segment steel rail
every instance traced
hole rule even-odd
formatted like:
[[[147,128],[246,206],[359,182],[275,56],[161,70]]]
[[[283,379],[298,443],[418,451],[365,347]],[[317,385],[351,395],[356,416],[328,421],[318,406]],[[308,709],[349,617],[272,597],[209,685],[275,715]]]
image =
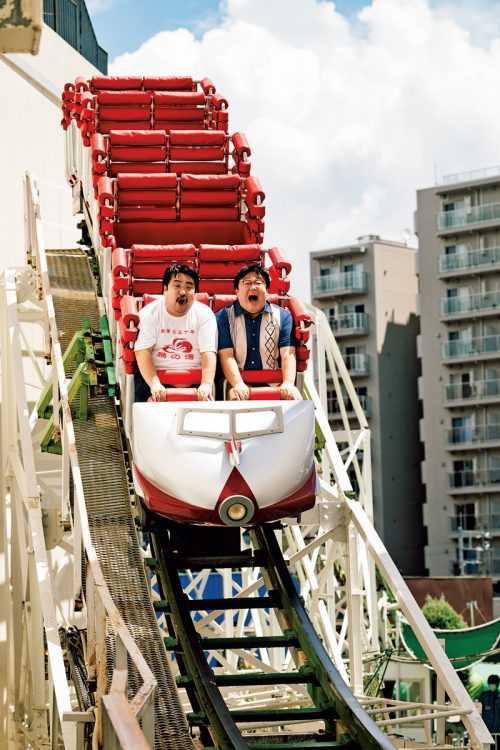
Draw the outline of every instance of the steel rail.
[[[251,535],[255,540],[255,544],[266,552],[268,559],[268,570],[273,585],[281,597],[281,603],[290,624],[296,632],[301,648],[306,655],[310,666],[314,669],[316,678],[333,705],[338,715],[352,734],[354,739],[363,750],[394,750],[394,745],[365,711],[335,668],[308,617],[283,558],[273,529],[268,526],[260,526],[251,531]]]
[[[244,750],[256,746],[250,735],[242,735],[238,724],[253,728],[292,724],[300,721],[292,711],[264,708],[230,711],[220,691],[223,686],[258,684],[258,674],[215,675],[208,663],[204,652],[216,649],[244,649],[266,644],[266,637],[201,638],[192,617],[193,611],[204,611],[212,606],[220,611],[221,599],[190,600],[183,591],[179,575],[179,567],[185,560],[172,551],[168,537],[168,526],[154,522],[150,535],[161,599],[157,608],[166,610],[172,621],[175,636],[170,645],[178,651],[184,663],[185,676],[177,681],[188,690],[190,700],[194,692],[196,702],[210,725],[210,733],[219,748]],[[305,654],[308,666],[303,672],[263,674],[263,684],[286,684],[289,676],[291,684],[314,682],[322,696],[313,688],[310,694],[316,707],[298,709],[306,720],[323,719],[331,733],[337,719],[341,720],[350,736],[349,747],[361,750],[394,750],[392,742],[362,707],[332,663],[301,602],[278,544],[272,527],[260,526],[250,532],[254,548],[252,564],[260,567],[263,575],[262,586],[267,580],[269,597],[258,599],[276,610],[286,635],[273,637],[276,641],[298,649]],[[306,746],[338,747],[340,743],[333,738],[320,741],[309,730]],[[260,738],[259,747],[274,747],[277,737],[271,734],[267,743]],[[232,609],[238,607],[238,598],[229,600]],[[196,555],[197,566],[203,565],[203,555]],[[292,747],[294,743],[281,742],[284,748]],[[249,601],[243,599],[242,604],[249,605]],[[195,723],[203,725],[201,717]]]
[[[200,637],[196,631],[189,606],[181,585],[176,564],[166,542],[165,534],[151,534],[152,547],[159,566],[157,570],[161,578],[161,586],[165,592],[176,627],[176,634],[182,646],[185,665],[193,679],[200,706],[205,711],[213,731],[217,746],[224,750],[248,750],[248,746],[237,727],[223,698],[215,683],[213,672],[204,655]]]

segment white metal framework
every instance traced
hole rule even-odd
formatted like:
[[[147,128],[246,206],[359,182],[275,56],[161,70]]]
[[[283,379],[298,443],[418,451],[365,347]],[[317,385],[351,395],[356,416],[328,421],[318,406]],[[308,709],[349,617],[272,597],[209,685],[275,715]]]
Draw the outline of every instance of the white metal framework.
[[[155,729],[152,701],[157,682],[114,606],[91,540],[63,364],[49,283],[36,186],[29,175],[26,180],[27,266],[4,274],[1,281],[2,475],[1,551],[7,573],[0,589],[0,616],[6,620],[8,650],[7,699],[3,704],[1,745],[9,748],[57,746],[58,739],[65,748],[83,748],[84,725],[95,723],[96,741],[109,731],[118,747],[151,748]],[[431,744],[431,720],[438,719],[434,747],[443,746],[445,716],[459,713],[475,750],[486,747],[491,738],[470,699],[372,525],[370,458],[370,435],[366,419],[325,316],[316,308],[309,308],[314,318],[313,359],[303,390],[316,406],[320,492],[315,508],[283,530],[281,543],[315,626],[341,675],[383,726],[405,727],[404,712],[419,710]],[[384,623],[380,616],[375,579],[375,566],[381,571],[399,606],[419,638],[437,674],[442,706],[398,702],[399,720],[387,718],[395,702],[364,696],[364,686],[373,669],[370,657],[384,649]],[[96,679],[98,700],[94,711],[80,712],[73,686],[67,678],[58,628],[75,624],[87,632],[86,662],[89,675]],[[233,620],[232,611],[223,619],[205,611],[196,625],[206,635],[274,634],[276,627],[272,614],[256,608]],[[36,395],[51,378],[55,403],[63,406],[53,411],[63,448],[62,460],[41,454],[37,446],[38,419],[29,411]],[[220,671],[234,672],[242,655],[250,667],[268,672],[285,670],[289,656],[284,649],[254,654],[212,653]],[[256,595],[259,585],[252,570],[244,570],[238,583],[228,571],[220,571],[225,594],[237,597]],[[328,423],[326,405],[326,376],[331,373],[343,420],[343,429],[333,436]],[[241,692],[226,690],[230,706],[254,701],[256,706],[271,700],[276,709],[276,690],[263,689]],[[85,170],[74,154],[69,128],[69,177],[74,186],[74,198],[80,198]],[[116,668],[109,688],[106,676],[106,634],[111,627],[117,643]],[[142,686],[132,699],[127,698],[127,657],[142,677]],[[193,598],[203,598],[207,572],[192,573],[186,593]],[[106,298],[110,259],[94,237]],[[299,703],[302,696],[293,689],[280,695],[281,705]],[[94,214],[93,198],[83,187],[84,209],[90,221]],[[346,413],[348,398],[358,420],[355,430]],[[359,491],[355,500],[351,480],[354,474]],[[74,508],[70,504],[70,475],[73,483]],[[80,610],[82,586],[85,590],[84,607]],[[50,352],[50,369],[43,356]]]

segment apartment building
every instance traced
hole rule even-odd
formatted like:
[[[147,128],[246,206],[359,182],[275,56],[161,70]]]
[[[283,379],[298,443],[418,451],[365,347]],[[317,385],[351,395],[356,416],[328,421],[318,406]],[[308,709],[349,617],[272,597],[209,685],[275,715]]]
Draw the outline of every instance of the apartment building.
[[[327,315],[370,426],[372,442],[372,462],[374,517],[375,525],[401,571],[407,575],[418,575],[424,572],[424,531],[422,521],[422,490],[419,469],[421,458],[418,429],[419,409],[417,390],[418,368],[416,345],[418,326],[416,313],[418,288],[415,263],[417,251],[404,244],[381,239],[375,235],[369,235],[348,246],[311,253],[312,301]],[[329,418],[334,432],[341,426],[337,395],[331,383],[328,389]]]
[[[417,191],[416,229],[419,239],[419,260],[421,335],[418,342],[422,370],[419,389],[423,404],[421,435],[424,446],[422,477],[426,490],[424,521],[427,527],[426,565],[430,575],[469,574],[492,575],[496,593],[500,595],[500,319],[500,168],[444,178],[442,184]]]

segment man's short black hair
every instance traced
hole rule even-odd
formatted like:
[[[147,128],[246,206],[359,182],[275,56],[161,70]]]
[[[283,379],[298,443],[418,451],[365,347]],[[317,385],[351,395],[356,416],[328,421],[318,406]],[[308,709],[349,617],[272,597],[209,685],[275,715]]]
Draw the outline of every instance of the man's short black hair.
[[[195,292],[198,292],[199,284],[199,277],[197,272],[192,267],[182,264],[175,264],[166,268],[163,277],[163,290],[167,287],[171,279],[180,274],[190,277],[194,282],[195,288]]]
[[[498,687],[500,683],[500,679],[498,675],[494,674],[493,674],[489,676],[487,682],[489,684],[494,684]]]
[[[243,267],[239,270],[234,279],[234,288],[237,290],[240,282],[247,274],[252,273],[258,275],[265,281],[266,289],[269,289],[271,281],[270,276],[267,270],[263,267],[257,264],[251,264]]]

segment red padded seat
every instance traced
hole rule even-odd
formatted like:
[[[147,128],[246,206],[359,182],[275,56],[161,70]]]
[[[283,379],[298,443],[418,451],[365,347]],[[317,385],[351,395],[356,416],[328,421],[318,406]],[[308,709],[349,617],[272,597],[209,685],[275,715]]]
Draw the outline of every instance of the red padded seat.
[[[214,293],[212,300],[212,309],[214,313],[225,307],[230,304],[236,300],[236,295],[232,294],[222,294]]]
[[[119,130],[109,132],[109,176],[116,176],[121,173],[164,173],[168,172],[167,163],[167,137],[165,131],[137,130]]]
[[[166,267],[178,263],[184,264],[196,269],[196,248],[193,244],[177,245],[142,245],[136,244],[131,247],[129,258],[129,272],[130,283],[129,290],[133,295],[154,294],[162,291],[161,281]]]
[[[123,91],[140,90],[142,87],[142,82],[143,80],[141,76],[95,76],[90,79],[90,90],[94,92],[100,90],[114,90]]]
[[[238,245],[218,245],[200,244],[199,249],[199,258],[198,271],[200,278],[200,289],[211,293],[215,295],[226,294],[230,295],[234,290],[234,278],[237,272],[244,266],[250,264],[263,264],[264,254],[260,246],[256,244]]]
[[[97,198],[97,182],[101,176],[106,175],[113,177],[123,173],[143,174],[148,173],[163,174],[167,173],[214,174],[226,174],[230,172],[247,176],[250,172],[251,164],[249,160],[250,150],[243,134],[237,133],[230,138],[222,131],[172,131],[168,134],[161,130],[132,130],[113,130],[107,135],[95,132],[90,138],[93,184]],[[229,147],[230,139],[234,147],[231,153]]]
[[[101,177],[98,181],[98,198],[100,210],[100,232],[103,246],[130,247],[134,244],[179,244],[190,243],[197,245],[202,243],[240,245],[253,243],[260,238],[252,236],[249,224],[240,214],[240,193],[242,182],[237,175],[182,175],[178,180],[175,174],[119,174],[117,178]]]
[[[237,132],[231,138],[234,148],[232,154],[235,166],[234,171],[242,176],[248,176],[250,173],[250,163],[249,159],[251,155],[251,150],[246,138],[243,133]]]
[[[258,400],[281,400],[281,393],[279,387],[262,386],[264,387],[251,388],[253,387],[249,387],[249,400],[253,401]]]
[[[165,268],[176,263],[183,263],[194,268],[196,264],[196,249],[193,245],[159,246],[133,245],[132,249],[128,251],[122,248],[116,248],[112,254],[112,303],[116,318],[120,319],[121,299],[124,295],[143,296],[141,295],[159,295],[162,291],[162,279]]]
[[[209,114],[207,104],[207,99],[203,92],[189,91],[154,91],[153,116],[152,125],[154,129],[160,129],[167,130],[188,128],[192,130],[203,130],[207,128],[209,123]]]
[[[271,280],[270,291],[281,295],[288,294],[290,287],[290,281],[288,276],[292,268],[291,264],[286,258],[282,250],[276,246],[268,250],[268,254],[271,264],[267,269]]]
[[[250,230],[255,237],[257,242],[262,242],[264,230],[264,224],[265,208],[263,204],[265,198],[265,194],[257,177],[252,176],[245,181],[245,193],[244,197],[248,212],[247,220]]]
[[[177,217],[176,205],[177,199],[177,176],[172,174],[119,174],[116,180],[117,189],[116,198],[117,204],[116,217],[118,221],[130,222],[137,221],[175,221]]]
[[[203,175],[181,174],[180,179],[181,192],[180,213],[180,221],[238,221],[240,217],[240,189],[241,185],[239,175]]]
[[[171,76],[167,77],[157,76],[145,76],[143,80],[143,88],[146,90],[171,91],[180,91],[184,90],[189,91],[196,91],[196,84],[190,76]]]
[[[149,129],[151,125],[151,115],[152,92],[132,91],[98,91],[96,96],[97,102],[97,111],[100,133],[108,133],[112,130],[123,129]]]
[[[224,174],[228,172],[228,140],[225,132],[212,130],[171,130],[169,136],[169,171],[178,173],[203,174]]]
[[[228,128],[228,103],[226,99],[218,93],[214,93],[211,97],[210,101],[211,117],[211,126],[213,129],[222,130],[227,132]]]
[[[165,402],[171,402],[197,401],[197,388],[172,387],[165,389]],[[152,402],[152,397],[147,400]]]
[[[226,132],[228,123],[227,100],[217,92],[213,83],[208,77],[196,82],[189,76],[172,77],[150,76],[146,77],[134,76],[95,76],[89,80],[79,75],[74,82],[65,85],[62,98],[63,117],[62,126],[67,129],[72,118],[81,129],[84,145],[88,146],[90,137],[95,132],[107,133],[114,129],[130,128],[181,129],[220,129]],[[158,94],[158,116],[156,124],[152,118],[155,108],[155,94]],[[187,95],[176,99],[167,98],[176,93]],[[144,113],[143,108],[150,111]]]
[[[75,85],[71,83],[65,83],[62,95],[62,107],[63,117],[61,124],[64,130],[68,128],[72,118],[75,117],[76,95]]]

